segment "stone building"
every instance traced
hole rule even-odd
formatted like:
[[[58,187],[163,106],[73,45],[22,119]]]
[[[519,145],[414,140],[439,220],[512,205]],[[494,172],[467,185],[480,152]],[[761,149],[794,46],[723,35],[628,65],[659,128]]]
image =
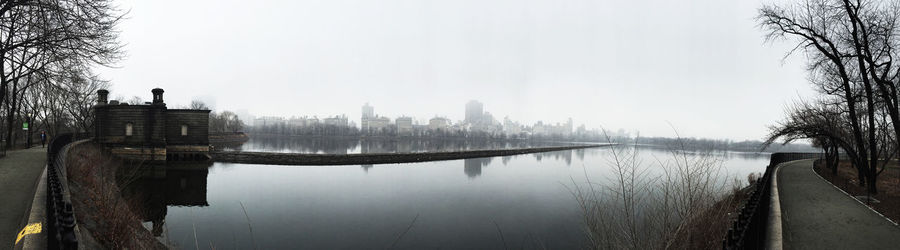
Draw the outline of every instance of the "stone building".
[[[108,149],[112,153],[125,159],[159,162],[174,161],[205,161],[210,159],[209,150],[209,110],[173,109],[168,109],[163,100],[163,89],[156,88],[152,90],[153,100],[142,104],[135,104],[121,103],[115,100],[107,101],[108,91],[102,89],[97,91],[98,95],[98,103],[94,106],[95,112],[95,141]]]
[[[402,117],[396,118],[395,123],[397,127],[397,135],[402,136],[411,136],[413,133],[413,127],[412,118],[410,117],[404,117],[406,116]]]

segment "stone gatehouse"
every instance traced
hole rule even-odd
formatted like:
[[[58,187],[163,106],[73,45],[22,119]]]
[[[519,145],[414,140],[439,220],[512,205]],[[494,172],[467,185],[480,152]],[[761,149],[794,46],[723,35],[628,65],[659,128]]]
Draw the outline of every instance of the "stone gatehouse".
[[[125,159],[157,162],[178,161],[205,161],[210,159],[208,128],[210,110],[174,109],[168,109],[163,100],[163,89],[156,88],[151,91],[153,96],[152,102],[147,102],[140,104],[119,103],[115,100],[106,101],[109,91],[102,89],[97,91],[98,100],[95,106],[94,137],[95,141],[108,149],[112,153]]]

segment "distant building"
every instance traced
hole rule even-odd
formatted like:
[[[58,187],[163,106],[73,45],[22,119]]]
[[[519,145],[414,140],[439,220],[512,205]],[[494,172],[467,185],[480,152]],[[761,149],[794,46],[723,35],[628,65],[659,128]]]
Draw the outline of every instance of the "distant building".
[[[369,132],[374,133],[380,132],[389,127],[390,123],[390,119],[386,117],[375,117],[373,118],[369,118],[368,121],[368,127]]]
[[[471,100],[466,104],[465,113],[465,123],[477,124],[481,122],[483,118],[484,113],[483,104],[475,100]]]
[[[538,121],[532,128],[532,134],[538,136],[542,136],[547,134],[546,131],[545,127],[542,121]]]
[[[341,116],[337,116],[326,118],[323,120],[323,124],[326,125],[344,127],[348,126],[348,119],[346,116],[342,115]]]
[[[539,136],[557,136],[568,137],[572,135],[573,129],[573,123],[571,118],[569,118],[566,123],[562,124],[558,123],[554,124],[545,124],[539,120],[532,128],[532,135]]]
[[[363,133],[367,133],[371,131],[370,121],[368,120],[375,118],[374,109],[374,107],[370,106],[369,103],[365,103],[363,107],[362,108],[362,113],[361,117],[360,128]]]
[[[316,117],[315,116],[311,118],[307,118],[305,123],[307,127],[308,126],[315,126],[319,124],[320,122],[320,120]]]
[[[446,118],[439,117],[435,117],[429,120],[428,130],[446,130],[450,125],[450,120]]]
[[[105,147],[113,154],[128,160],[135,160],[157,162],[190,160],[191,161],[200,160],[204,161],[210,159],[209,152],[209,116],[210,110],[168,109],[163,100],[164,90],[157,88],[152,90],[153,101],[143,105],[131,105],[113,100],[107,102],[108,91],[103,89],[97,91],[98,97],[97,103],[94,107],[95,141]]]
[[[287,122],[288,125],[292,127],[305,127],[307,122],[306,119],[306,117],[300,117],[292,116]]]
[[[513,121],[507,117],[504,118],[503,128],[504,132],[508,135],[517,135],[521,133],[522,131],[522,126],[518,123]]]
[[[286,124],[284,118],[280,117],[272,116],[262,116],[264,117],[259,117],[254,120],[253,125],[255,127],[259,127],[274,126],[282,125]]]
[[[362,117],[365,118],[372,118],[375,116],[374,113],[374,107],[370,106],[369,103],[365,103],[363,107],[362,108]]]
[[[405,136],[409,136],[413,134],[413,129],[412,118],[410,117],[400,117],[396,119],[397,133],[399,135]]]

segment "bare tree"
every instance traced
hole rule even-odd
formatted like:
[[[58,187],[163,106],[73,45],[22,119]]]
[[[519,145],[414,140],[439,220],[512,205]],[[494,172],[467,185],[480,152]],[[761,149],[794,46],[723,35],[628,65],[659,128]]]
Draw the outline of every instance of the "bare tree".
[[[782,138],[784,144],[801,139],[812,139],[812,142],[825,150],[826,162],[833,172],[836,172],[840,149],[844,149],[854,162],[859,156],[854,146],[853,137],[846,131],[850,131],[839,107],[839,105],[824,100],[813,103],[805,102],[795,103],[793,107],[787,111],[788,115],[785,121],[769,127],[770,132],[762,147],[767,147]]]
[[[192,100],[192,101],[189,107],[188,107],[189,109],[198,110],[210,110],[209,106],[205,103],[201,101],[197,100]]]
[[[216,133],[235,132],[239,132],[243,130],[245,126],[244,122],[234,113],[230,111],[224,111],[221,113],[210,112],[210,123],[209,121],[210,132]]]
[[[827,95],[838,98],[839,109],[846,113],[844,121],[849,124],[848,130],[852,140],[847,140],[853,144],[843,146],[844,150],[855,152],[856,156],[851,156],[853,162],[859,171],[860,185],[867,185],[868,192],[877,194],[876,179],[880,172],[877,166],[881,156],[897,156],[896,150],[886,150],[880,143],[900,143],[896,140],[880,140],[880,133],[891,132],[893,138],[900,137],[900,112],[898,108],[897,82],[900,68],[892,62],[897,52],[893,49],[898,45],[896,36],[900,6],[894,2],[835,0],[808,0],[801,3],[787,6],[767,5],[760,9],[758,19],[762,27],[767,30],[769,39],[794,38],[798,46],[790,52],[800,50],[807,53],[814,86]],[[877,120],[883,115],[890,117],[889,123]],[[890,130],[881,129],[881,124],[889,125]],[[893,145],[887,148],[900,148]]]
[[[116,40],[119,33],[114,29],[122,17],[109,0],[0,0],[0,74],[0,103],[6,108],[5,123],[7,138],[13,137],[12,123],[20,117],[19,113],[29,88],[37,84],[59,84],[59,81],[46,81],[53,75],[65,75],[70,71],[88,72],[91,65],[109,65],[121,56],[121,47]],[[7,146],[13,143],[8,139]]]

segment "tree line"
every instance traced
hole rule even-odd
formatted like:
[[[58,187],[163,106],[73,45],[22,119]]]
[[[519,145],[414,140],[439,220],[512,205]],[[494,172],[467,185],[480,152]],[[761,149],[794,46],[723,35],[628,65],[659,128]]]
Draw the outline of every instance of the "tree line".
[[[758,152],[762,151],[769,152],[781,152],[785,151],[798,152],[811,151],[815,149],[805,144],[794,144],[770,145],[761,150],[761,147],[766,143],[763,141],[753,140],[736,141],[725,139],[689,138],[675,137],[677,138],[663,137],[639,137],[628,142],[639,144],[647,144],[665,147],[669,149],[681,149],[695,151],[721,151]]]
[[[95,103],[94,93],[99,89],[108,87],[109,83],[90,70],[96,66],[108,66],[119,60],[123,54],[116,28],[124,15],[109,0],[0,0],[0,98],[0,129],[5,147],[10,147],[25,135],[43,130],[53,135],[70,130],[77,132],[92,131],[92,107]],[[21,133],[24,123],[30,123],[29,131]]]
[[[841,153],[845,154],[857,171],[858,182],[870,193],[877,194],[876,181],[889,159],[896,159],[900,145],[900,98],[897,91],[900,78],[900,64],[894,64],[893,59],[900,58],[897,49],[900,43],[897,36],[900,13],[900,5],[892,1],[834,0],[808,0],[800,3],[779,5],[775,4],[767,5],[759,9],[758,22],[767,33],[767,39],[792,41],[797,46],[788,53],[802,52],[806,55],[810,82],[818,94],[813,100],[798,101],[788,109],[785,120],[770,127],[771,132],[767,139],[767,145],[781,139],[785,143],[800,139],[809,139],[816,145],[824,149],[828,167],[835,171]]]

